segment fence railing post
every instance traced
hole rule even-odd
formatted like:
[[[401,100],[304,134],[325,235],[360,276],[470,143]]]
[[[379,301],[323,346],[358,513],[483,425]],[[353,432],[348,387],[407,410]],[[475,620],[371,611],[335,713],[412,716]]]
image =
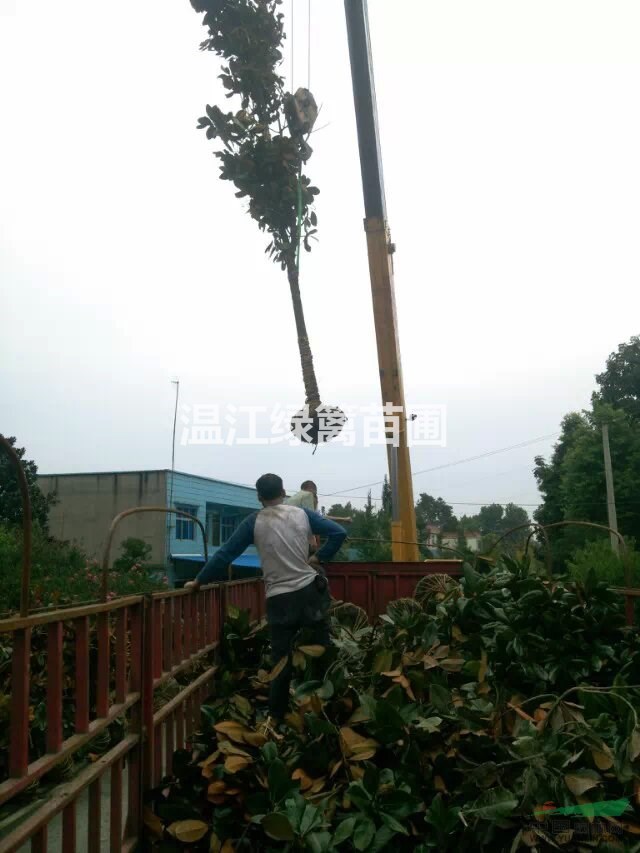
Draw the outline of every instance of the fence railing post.
[[[155,653],[152,602],[151,596],[147,595],[144,599],[143,610],[143,623],[144,627],[143,636],[142,700],[142,725],[144,737],[142,755],[142,777],[144,790],[148,790],[153,786],[154,772],[154,689]]]
[[[31,627],[16,630],[13,639],[11,697],[11,704],[9,772],[11,777],[17,778],[26,775],[29,761],[29,705],[31,654]]]
[[[131,719],[131,728],[134,733],[139,735],[140,739],[132,752],[128,761],[128,810],[125,834],[126,838],[139,838],[142,828],[143,766],[143,751],[144,721],[141,698],[132,708]],[[144,599],[131,609],[131,622],[130,673],[129,688],[131,692],[138,693],[142,698],[143,688],[143,655],[145,623]]]

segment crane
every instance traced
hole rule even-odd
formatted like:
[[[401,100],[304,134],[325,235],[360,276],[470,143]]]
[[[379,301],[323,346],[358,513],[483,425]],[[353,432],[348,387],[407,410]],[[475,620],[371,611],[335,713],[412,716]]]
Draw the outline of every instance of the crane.
[[[407,433],[407,421],[396,312],[393,260],[394,245],[391,241],[387,218],[368,17],[367,0],[345,0],[345,7],[365,211],[364,225],[366,234],[382,399],[383,405],[392,404],[400,413],[398,446],[387,445],[389,473],[392,495],[392,557],[394,562],[419,560],[410,456]]]

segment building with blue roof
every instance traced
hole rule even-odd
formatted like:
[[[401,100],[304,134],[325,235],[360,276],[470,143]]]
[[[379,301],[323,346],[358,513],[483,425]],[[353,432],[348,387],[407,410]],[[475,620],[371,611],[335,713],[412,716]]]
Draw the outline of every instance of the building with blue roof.
[[[260,508],[254,488],[221,480],[164,469],[158,470],[40,475],[37,482],[45,494],[55,492],[57,500],[50,513],[50,534],[60,539],[76,541],[89,556],[101,560],[108,531],[114,517],[124,510],[137,506],[179,509],[197,518],[202,527],[190,519],[159,511],[135,514],[124,519],[117,528],[111,551],[111,561],[118,556],[122,543],[129,537],[145,540],[151,547],[151,562],[164,568],[173,584],[178,585],[196,575],[205,558],[202,528],[209,556],[227,541],[244,518]],[[234,563],[233,577],[255,576],[260,566],[256,550],[252,547]]]

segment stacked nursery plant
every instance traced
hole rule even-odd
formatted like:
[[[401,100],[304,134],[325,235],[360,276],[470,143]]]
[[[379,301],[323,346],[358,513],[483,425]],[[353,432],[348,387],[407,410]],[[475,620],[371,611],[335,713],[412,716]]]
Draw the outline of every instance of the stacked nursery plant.
[[[583,583],[532,577],[527,562],[505,559],[484,575],[466,566],[462,581],[424,579],[418,586],[415,599],[394,601],[375,626],[353,605],[342,605],[333,612],[333,646],[327,650],[300,640],[292,659],[295,670],[290,714],[277,730],[265,723],[268,686],[282,662],[269,671],[265,625],[251,624],[246,613],[230,611],[214,699],[203,711],[202,729],[186,750],[175,752],[173,776],[151,793],[146,812],[147,844],[158,850],[248,851],[259,850],[361,851],[398,850],[640,850],[637,806],[640,736],[637,711],[640,694],[640,644],[634,631],[625,627],[620,597],[590,575]],[[543,811],[554,807],[583,813],[555,822]]]

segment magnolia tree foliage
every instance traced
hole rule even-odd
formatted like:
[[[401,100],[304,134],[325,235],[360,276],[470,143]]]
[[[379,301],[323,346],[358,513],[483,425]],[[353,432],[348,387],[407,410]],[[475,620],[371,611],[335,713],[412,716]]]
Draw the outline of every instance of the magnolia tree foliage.
[[[223,61],[219,77],[227,98],[234,101],[234,109],[227,111],[216,105],[208,105],[198,125],[218,145],[215,153],[220,162],[220,178],[234,183],[237,197],[247,201],[250,214],[270,239],[265,251],[287,273],[294,311],[307,405],[293,420],[292,428],[301,440],[317,444],[338,435],[346,419],[340,409],[322,405],[316,379],[299,288],[298,262],[300,245],[310,252],[310,240],[316,233],[317,217],[312,208],[318,190],[304,173],[304,165],[312,153],[307,139],[317,115],[317,108],[312,94],[302,88],[294,94],[286,92],[279,68],[283,58],[284,26],[279,0],[190,0],[195,10],[204,14],[203,24],[207,27],[209,35],[200,48],[215,52]]]
[[[442,575],[419,580],[413,598],[392,601],[373,625],[356,605],[337,605],[332,611],[332,645],[326,649],[297,636],[291,660],[293,679],[289,711],[282,725],[266,719],[268,686],[286,662],[269,659],[267,624],[251,624],[248,614],[229,607],[224,627],[225,636],[210,703],[204,707],[201,729],[173,756],[172,774],[150,792],[145,821],[150,849],[214,852],[404,853],[511,853],[554,850],[570,852],[636,850],[640,826],[633,807],[640,766],[640,728],[637,711],[640,700],[640,637],[624,626],[623,598],[589,572],[582,583],[548,582],[533,574],[528,560],[501,559],[492,571],[476,572],[467,564],[460,582]],[[572,823],[544,813],[555,809],[576,815]],[[586,816],[605,815],[620,821],[588,821]],[[615,844],[603,839],[615,827]]]
[[[294,263],[298,242],[298,215],[300,211],[302,243],[310,251],[309,239],[316,231],[316,216],[311,207],[319,191],[302,172],[309,150],[304,138],[304,127],[289,126],[292,96],[285,91],[283,78],[278,70],[283,58],[284,16],[278,10],[282,0],[191,0],[196,11],[205,13],[203,24],[209,29],[209,37],[202,42],[201,49],[215,52],[224,62],[219,77],[229,99],[238,97],[240,109],[226,112],[214,105],[206,107],[206,115],[200,118],[199,127],[206,130],[207,139],[219,141],[220,178],[233,182],[237,189],[236,196],[247,200],[250,214],[272,240],[266,249],[285,270]]]

